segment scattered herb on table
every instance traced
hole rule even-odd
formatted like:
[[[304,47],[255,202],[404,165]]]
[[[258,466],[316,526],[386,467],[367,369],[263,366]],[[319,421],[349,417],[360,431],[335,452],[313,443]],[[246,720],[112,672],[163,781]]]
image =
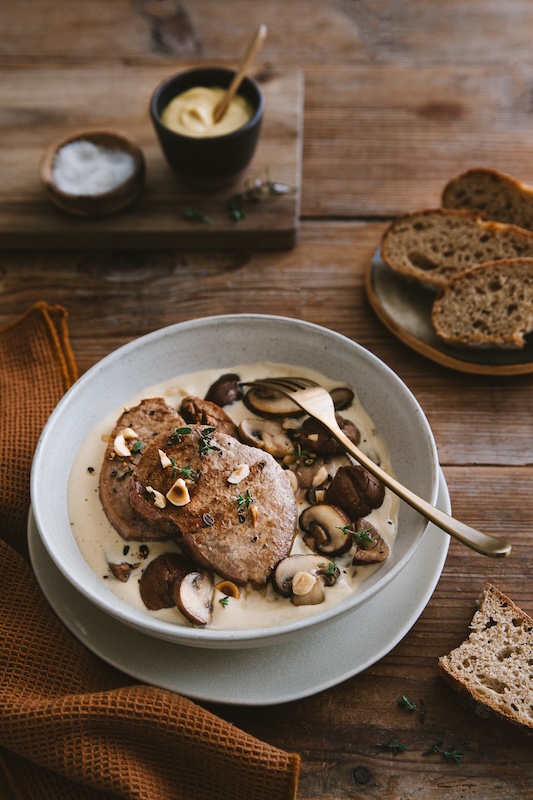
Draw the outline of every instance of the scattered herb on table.
[[[185,220],[196,222],[209,225],[213,224],[213,219],[199,209],[191,207],[187,207],[184,212],[183,216]]]
[[[408,748],[404,743],[400,742],[398,738],[393,740],[382,741],[378,743],[378,746],[384,750],[391,752],[395,755],[399,753],[405,752]]]
[[[461,760],[463,755],[462,751],[450,748],[446,749],[442,749],[442,741],[439,741],[431,746],[429,749],[423,752],[423,755],[441,754],[447,761],[453,761],[458,764]]]
[[[404,693],[398,700],[397,703],[399,706],[405,709],[410,712],[414,711],[418,711],[422,722],[424,721],[426,712],[425,702],[421,699],[418,706],[414,700],[410,701]]]
[[[263,199],[272,196],[286,195],[294,189],[287,184],[276,181],[270,179],[269,170],[265,170],[265,179],[256,179],[250,184],[246,184],[244,190],[233,195],[230,199],[228,207],[230,218],[236,221],[242,220],[246,215],[242,204],[253,202],[259,202]]]

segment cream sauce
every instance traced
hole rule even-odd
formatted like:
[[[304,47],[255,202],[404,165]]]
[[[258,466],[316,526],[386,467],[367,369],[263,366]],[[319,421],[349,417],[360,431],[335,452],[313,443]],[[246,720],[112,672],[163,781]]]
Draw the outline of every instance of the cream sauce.
[[[246,99],[237,94],[231,101],[223,117],[214,123],[214,110],[224,95],[226,90],[219,87],[204,87],[200,86],[192,88],[172,99],[163,111],[161,115],[162,122],[170,129],[180,134],[197,138],[220,136],[231,132],[243,126],[253,116],[253,109]]]
[[[136,406],[143,398],[162,397],[176,409],[187,394],[204,397],[212,383],[224,372],[235,372],[245,381],[257,378],[296,374],[313,379],[329,390],[341,384],[312,370],[271,363],[237,365],[223,370],[206,370],[178,377],[147,388],[127,400],[122,408],[117,409],[100,421],[83,443],[74,461],[68,488],[69,517],[73,533],[83,557],[102,582],[126,603],[159,619],[178,624],[190,625],[176,608],[148,611],[141,600],[138,583],[141,571],[157,555],[171,551],[180,551],[172,541],[147,543],[149,557],[143,557],[143,543],[124,541],[108,521],[99,498],[99,474],[109,436],[124,408]],[[218,602],[226,596],[217,590],[215,594],[213,620],[209,628],[236,629],[265,627],[293,622],[333,606],[355,590],[378,566],[353,567],[351,563],[352,555],[348,554],[334,559],[342,572],[336,584],[326,588],[326,599],[321,605],[297,607],[274,591],[269,584],[262,592],[247,587],[241,588],[240,599],[229,598],[225,606]],[[356,397],[351,407],[342,412],[342,416],[353,421],[361,432],[360,448],[389,472],[390,462],[386,447],[376,431],[370,418]],[[392,549],[397,529],[398,498],[386,489],[384,503],[366,517],[376,528]],[[128,581],[124,583],[113,577],[108,564],[125,562],[132,563],[140,562],[140,567],[131,573]],[[241,401],[225,408],[236,423],[251,415]],[[292,553],[311,553],[298,533]]]

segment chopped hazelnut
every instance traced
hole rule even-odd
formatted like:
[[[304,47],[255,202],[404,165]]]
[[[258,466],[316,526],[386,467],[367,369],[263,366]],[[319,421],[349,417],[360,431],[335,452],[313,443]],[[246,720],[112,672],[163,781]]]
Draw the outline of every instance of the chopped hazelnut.
[[[155,489],[151,486],[146,486],[146,491],[154,496],[154,505],[161,509],[166,507],[166,498],[162,493]]]
[[[239,464],[236,468],[229,476],[227,479],[228,483],[233,484],[239,483],[250,474],[250,468],[248,464]]]
[[[168,492],[167,491],[166,497],[174,506],[183,506],[189,503],[191,498],[186,484],[183,478],[178,478]]]

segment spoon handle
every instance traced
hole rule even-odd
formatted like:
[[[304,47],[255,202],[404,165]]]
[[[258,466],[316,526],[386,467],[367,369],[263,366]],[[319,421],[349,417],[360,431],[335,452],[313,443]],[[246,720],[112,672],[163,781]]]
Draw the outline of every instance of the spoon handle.
[[[236,93],[249,67],[267,36],[267,26],[261,23],[250,45],[240,66],[236,72],[228,89],[215,108],[213,114],[213,119],[214,123],[218,122],[225,114],[231,101]]]

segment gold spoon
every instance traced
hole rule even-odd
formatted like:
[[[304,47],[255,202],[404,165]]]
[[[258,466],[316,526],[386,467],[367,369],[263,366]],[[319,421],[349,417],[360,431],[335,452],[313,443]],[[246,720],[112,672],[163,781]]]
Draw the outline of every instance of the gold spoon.
[[[235,74],[228,89],[220,101],[215,107],[213,114],[213,122],[215,123],[222,119],[228,108],[231,101],[235,95],[250,65],[266,38],[267,32],[267,27],[262,23],[258,29],[239,68]]]

